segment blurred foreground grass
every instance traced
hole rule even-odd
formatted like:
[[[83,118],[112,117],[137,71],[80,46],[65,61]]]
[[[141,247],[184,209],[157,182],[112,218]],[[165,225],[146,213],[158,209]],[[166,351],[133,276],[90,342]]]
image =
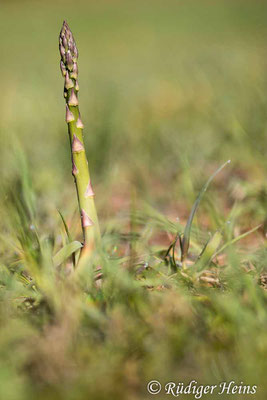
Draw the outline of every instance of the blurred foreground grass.
[[[206,278],[201,281],[193,271],[189,277],[170,270],[160,258],[187,217],[194,199],[202,184],[222,162],[231,159],[232,163],[216,180],[203,201],[193,233],[192,259],[197,255],[207,239],[207,232],[222,228],[225,242],[258,224],[266,224],[267,189],[266,184],[267,123],[266,6],[265,1],[100,1],[1,2],[0,23],[1,40],[0,153],[1,183],[0,233],[1,237],[0,264],[0,399],[11,399],[137,399],[146,398],[146,383],[153,378],[162,382],[195,380],[215,384],[228,379],[260,386],[254,398],[266,399],[267,336],[266,292],[258,285],[266,268],[265,226],[223,254]],[[65,123],[57,39],[63,19],[68,19],[79,47],[80,91],[81,111],[86,128],[85,137],[104,237],[105,251],[102,262],[105,277],[101,290],[94,287],[90,266],[72,281],[65,276],[65,267],[55,270],[50,259],[66,240],[57,208],[64,214],[73,237],[79,238],[79,221],[71,172],[68,137]]]

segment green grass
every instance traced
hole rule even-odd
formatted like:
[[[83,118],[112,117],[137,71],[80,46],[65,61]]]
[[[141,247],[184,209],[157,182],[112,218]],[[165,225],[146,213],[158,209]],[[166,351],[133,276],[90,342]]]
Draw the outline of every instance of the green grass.
[[[148,381],[155,379],[161,382],[188,382],[193,379],[201,383],[215,384],[232,380],[258,386],[257,393],[243,398],[265,399],[267,358],[266,268],[267,151],[266,140],[267,125],[266,4],[262,0],[210,1],[151,1],[58,1],[5,1],[0,6],[1,55],[0,138],[1,197],[0,202],[0,399],[11,400],[35,399],[46,400],[128,399],[133,400],[152,398],[145,389]],[[72,179],[68,137],[64,120],[63,82],[60,75],[57,39],[64,18],[69,22],[79,49],[80,108],[85,128],[85,141],[103,236],[103,249],[98,259],[104,274],[101,286],[94,282],[93,262],[74,276],[70,275],[71,258],[63,261],[57,253],[69,241],[58,209],[65,219],[72,240],[81,240],[81,236],[75,190]],[[197,195],[214,171],[228,159],[232,161],[213,181],[201,202],[193,223],[187,269],[181,270],[179,244],[163,259],[177,232],[182,233]],[[225,243],[231,243],[244,233],[259,225],[259,229],[223,250],[217,258],[209,259]],[[211,239],[201,260],[194,264],[205,245]],[[231,398],[231,396],[207,395],[202,398]],[[162,393],[154,398],[169,398]]]

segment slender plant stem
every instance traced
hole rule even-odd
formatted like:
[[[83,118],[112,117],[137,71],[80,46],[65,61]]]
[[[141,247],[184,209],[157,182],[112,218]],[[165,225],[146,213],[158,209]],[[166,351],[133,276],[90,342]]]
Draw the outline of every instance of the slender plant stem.
[[[78,96],[79,87],[78,84],[78,65],[77,67],[78,52],[74,38],[68,24],[64,21],[59,38],[59,47],[61,58],[60,66],[62,74],[65,80],[64,87],[64,96],[66,103],[66,121],[68,125],[68,129],[70,142],[72,163],[72,172],[76,187],[79,206],[84,243],[82,254],[90,254],[100,241],[100,232],[93,191],[89,172],[88,163],[85,151],[83,136],[83,125],[79,111]]]

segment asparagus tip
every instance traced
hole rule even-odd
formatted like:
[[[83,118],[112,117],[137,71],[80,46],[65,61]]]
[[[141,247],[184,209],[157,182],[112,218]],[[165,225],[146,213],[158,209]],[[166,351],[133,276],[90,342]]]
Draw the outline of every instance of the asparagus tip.
[[[63,24],[60,32],[59,41],[60,51],[62,60],[68,69],[71,71],[73,67],[74,62],[76,62],[78,57],[78,52],[74,38],[69,26],[66,21],[64,19]]]

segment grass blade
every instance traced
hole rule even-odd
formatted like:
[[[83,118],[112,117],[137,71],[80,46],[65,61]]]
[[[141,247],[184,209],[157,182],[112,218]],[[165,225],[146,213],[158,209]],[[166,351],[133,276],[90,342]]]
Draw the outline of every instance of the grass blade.
[[[82,247],[82,244],[78,241],[74,241],[66,245],[61,249],[57,252],[53,258],[53,262],[56,267],[63,263],[65,261],[74,253]]]
[[[72,242],[72,238],[68,228],[67,224],[63,215],[58,208],[57,210],[61,218],[62,222],[64,226],[65,231],[68,239],[68,243],[71,243]],[[72,256],[72,260],[73,266],[74,268],[76,264],[75,258],[75,254],[73,252]]]
[[[184,262],[187,256],[189,248],[190,242],[190,236],[193,219],[198,207],[201,200],[210,183],[214,178],[226,165],[230,163],[230,160],[226,162],[219,168],[213,173],[206,183],[202,188],[198,195],[196,200],[193,206],[188,220],[185,228],[184,235],[182,242],[181,255],[181,261]]]
[[[216,231],[212,237],[210,238],[206,244],[195,265],[196,266],[198,270],[202,270],[213,258],[222,240],[222,234],[220,231]]]
[[[65,231],[68,238],[68,241],[71,242],[72,240],[67,224],[63,215],[59,209],[57,209],[58,212],[61,218],[62,222],[64,226]]]
[[[226,243],[215,253],[213,257],[217,256],[219,254],[223,251],[228,247],[233,244],[244,238],[250,234],[254,232],[259,229],[262,225],[261,223],[260,225],[259,225],[244,233],[231,240]]]

